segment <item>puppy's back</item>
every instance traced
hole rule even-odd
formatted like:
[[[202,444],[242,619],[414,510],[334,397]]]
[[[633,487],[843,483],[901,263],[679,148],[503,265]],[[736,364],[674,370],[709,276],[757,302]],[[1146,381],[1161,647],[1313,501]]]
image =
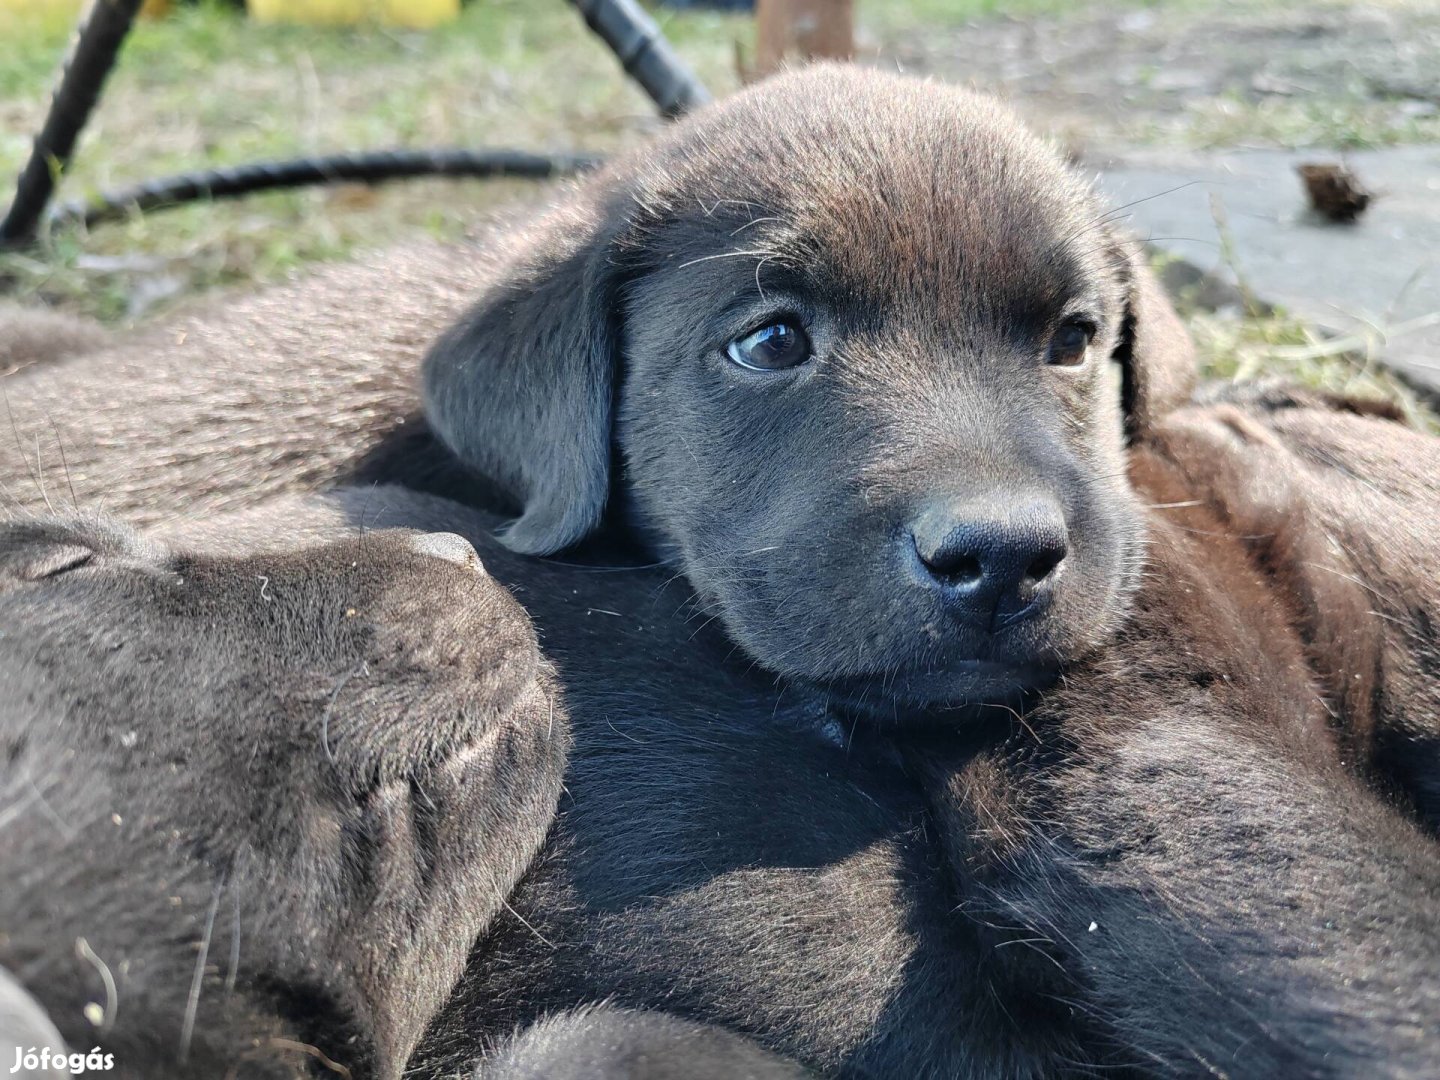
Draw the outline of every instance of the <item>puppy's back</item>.
[[[1157,440],[1185,469],[1196,492],[1213,505],[1270,576],[1273,591],[1308,645],[1308,656],[1353,755],[1376,772],[1382,783],[1401,790],[1431,830],[1440,830],[1440,526],[1440,440],[1409,427],[1383,405],[1279,387],[1260,386],[1229,391],[1230,400],[1177,412],[1156,433]]]
[[[33,364],[5,381],[14,427],[0,438],[0,507],[33,511],[75,497],[85,510],[100,508],[145,526],[175,515],[180,505],[195,515],[252,504],[283,491],[308,488],[336,478],[350,461],[418,410],[414,371],[433,337],[454,320],[484,284],[491,254],[475,248],[427,245],[382,252],[352,264],[326,268],[294,283],[210,304],[106,348],[91,349],[62,363]],[[91,338],[73,327],[68,346],[41,321],[27,320],[24,355],[54,359]]]
[[[0,378],[30,367],[80,355],[102,348],[110,341],[110,335],[103,327],[91,320],[46,309],[9,304],[0,304]]]

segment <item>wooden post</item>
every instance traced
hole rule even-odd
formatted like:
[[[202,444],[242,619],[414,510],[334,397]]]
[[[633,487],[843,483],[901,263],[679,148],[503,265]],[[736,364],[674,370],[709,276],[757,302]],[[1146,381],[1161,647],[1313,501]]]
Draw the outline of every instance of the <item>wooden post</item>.
[[[851,59],[854,53],[853,0],[757,0],[756,9],[757,38],[755,63],[751,76],[756,79],[770,74],[788,60],[807,61],[815,59]]]

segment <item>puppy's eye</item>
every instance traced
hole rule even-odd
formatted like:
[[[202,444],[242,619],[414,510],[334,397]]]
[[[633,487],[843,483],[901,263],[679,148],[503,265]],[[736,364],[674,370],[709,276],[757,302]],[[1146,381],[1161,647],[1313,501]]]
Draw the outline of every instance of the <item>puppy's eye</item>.
[[[796,367],[812,358],[811,344],[803,329],[795,321],[783,320],[762,327],[743,337],[730,342],[726,348],[727,355],[736,364],[753,370],[774,371]]]
[[[62,543],[48,546],[37,552],[21,569],[20,576],[23,580],[37,581],[57,578],[70,571],[86,566],[94,560],[96,551],[86,546]]]
[[[1047,356],[1047,363],[1060,366],[1077,366],[1084,362],[1087,350],[1095,332],[1092,325],[1080,320],[1067,320],[1055,332],[1049,345]]]

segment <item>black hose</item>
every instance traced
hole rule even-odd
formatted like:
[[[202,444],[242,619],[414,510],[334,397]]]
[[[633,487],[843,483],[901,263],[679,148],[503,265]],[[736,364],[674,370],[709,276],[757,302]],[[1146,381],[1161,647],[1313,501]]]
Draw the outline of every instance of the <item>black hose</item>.
[[[143,0],[94,0],[72,43],[43,128],[35,140],[31,155],[17,182],[16,195],[0,227],[0,248],[15,246],[32,241],[59,176],[69,164],[77,140],[98,99],[104,83]]]
[[[58,205],[50,217],[55,224],[83,223],[88,226],[124,217],[132,212],[157,209],[199,199],[231,198],[267,190],[349,181],[371,184],[391,180],[426,176],[546,179],[592,168],[600,162],[600,157],[574,154],[536,154],[504,149],[488,150],[440,149],[419,150],[399,149],[252,163],[226,168],[191,172],[149,181],[101,196],[93,201],[78,200]]]

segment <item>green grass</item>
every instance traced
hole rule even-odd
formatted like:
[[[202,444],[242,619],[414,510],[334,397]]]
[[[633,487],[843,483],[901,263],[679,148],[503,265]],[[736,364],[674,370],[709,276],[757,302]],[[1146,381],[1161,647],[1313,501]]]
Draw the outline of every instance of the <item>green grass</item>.
[[[609,152],[642,139],[658,125],[653,109],[563,0],[471,0],[457,22],[429,32],[260,25],[212,0],[136,26],[60,194],[68,199],[177,171],[299,154],[396,145],[485,145]],[[272,282],[302,267],[416,237],[459,238],[488,214],[535,193],[530,184],[436,180],[368,189],[349,187],[275,193],[234,202],[199,203],[98,228],[92,234],[64,231],[30,252],[0,254],[0,293],[122,322],[216,287]],[[1423,118],[1404,131],[1342,87],[1332,96],[1250,103],[1237,97],[1196,102],[1185,139],[1218,145],[1252,141],[1353,146],[1440,136],[1440,119]],[[1221,377],[1280,369],[1322,388],[1380,393],[1413,403],[1405,388],[1362,358],[1340,354],[1288,361],[1285,353],[1314,340],[1304,327],[1279,315],[1227,319],[1197,310],[1189,316],[1211,373]],[[8,188],[42,119],[55,71],[73,22],[64,12],[23,16],[0,12],[0,180]],[[880,46],[994,17],[1082,18],[1097,0],[859,0],[863,38]],[[749,17],[658,8],[653,12],[683,57],[720,94],[736,86],[735,52],[750,50],[753,32]],[[1130,7],[1152,6],[1180,19],[1226,0],[1123,0]],[[1375,0],[1394,7],[1419,0]]]
[[[455,23],[430,32],[261,25],[216,2],[181,8],[169,19],[142,22],[134,29],[60,194],[69,199],[176,171],[344,149],[447,145],[610,151],[641,139],[658,124],[651,106],[567,4],[556,0],[474,0]],[[59,304],[112,320],[127,318],[137,297],[172,291],[181,296],[232,282],[275,280],[295,267],[398,241],[407,235],[460,236],[482,215],[533,190],[524,184],[440,181],[391,185],[371,192],[345,188],[278,193],[231,203],[198,204],[97,229],[91,236],[61,235],[40,251],[0,256],[0,291]],[[68,18],[0,16],[0,178],[16,176],[43,115],[55,69],[69,32]],[[732,15],[660,12],[665,29],[702,78],[721,91],[733,86],[734,41],[749,34],[749,20]]]
[[[1244,145],[1295,148],[1320,147],[1344,149],[1364,149],[1404,144],[1440,141],[1440,112],[1419,116],[1400,115],[1385,101],[1372,99],[1359,92],[1349,95],[1337,93],[1313,94],[1298,97],[1251,101],[1234,92],[1193,102],[1183,120],[1180,142],[1206,150]],[[1154,129],[1133,132],[1143,141],[1163,139],[1167,133]]]
[[[1396,402],[1413,424],[1440,435],[1440,421],[1431,405],[1402,380],[1375,362],[1373,356],[1344,347],[1343,343],[1327,342],[1310,327],[1282,313],[1228,315],[1192,310],[1184,312],[1202,362],[1202,375],[1208,379],[1241,381],[1262,376],[1296,382],[1322,391]]]
[[[1440,418],[1435,411],[1436,397],[1418,392],[1413,386],[1377,362],[1378,337],[1329,337],[1283,310],[1257,301],[1226,244],[1221,256],[1239,285],[1234,288],[1223,287],[1217,292],[1207,276],[1166,254],[1152,255],[1152,265],[1171,296],[1194,341],[1202,379],[1239,382],[1264,377],[1297,383],[1324,392],[1393,402],[1399,406],[1412,424],[1440,435]]]

